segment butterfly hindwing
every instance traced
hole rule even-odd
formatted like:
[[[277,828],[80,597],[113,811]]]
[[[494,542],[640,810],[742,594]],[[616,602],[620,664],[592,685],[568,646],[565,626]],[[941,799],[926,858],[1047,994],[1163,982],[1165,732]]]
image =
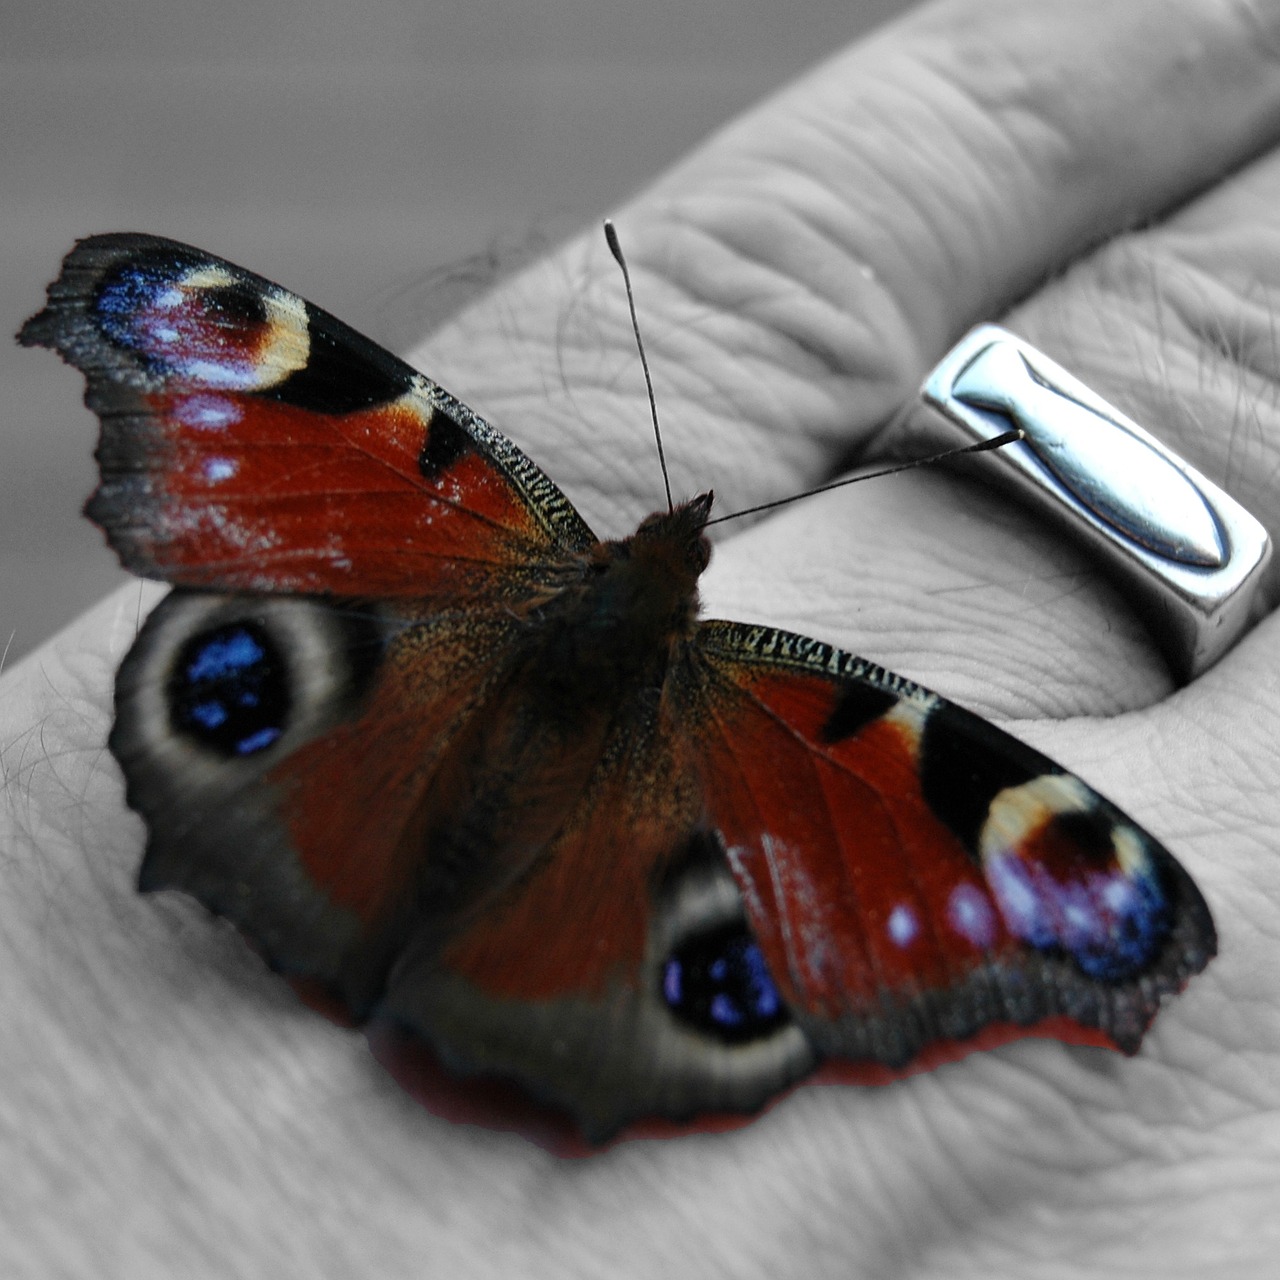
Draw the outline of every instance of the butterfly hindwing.
[[[740,894],[713,833],[706,829],[692,739],[672,704],[631,710],[604,740],[595,768],[563,826],[528,872],[442,947],[428,934],[415,940],[391,975],[380,1013],[420,1034],[455,1072],[515,1078],[535,1097],[569,1114],[589,1141],[603,1142],[629,1123],[657,1117],[689,1123],[704,1113],[751,1113],[814,1068],[815,1049],[775,998],[767,974],[750,972],[751,939]]]
[[[423,602],[330,601],[309,597],[208,594],[179,588],[155,608],[118,674],[111,748],[125,772],[129,803],[148,821],[149,841],[139,880],[143,889],[180,888],[241,927],[277,969],[322,982],[361,1017],[374,1000],[400,939],[401,920],[424,877],[423,826],[450,759],[493,711],[519,651],[518,626],[504,608],[445,611]]]

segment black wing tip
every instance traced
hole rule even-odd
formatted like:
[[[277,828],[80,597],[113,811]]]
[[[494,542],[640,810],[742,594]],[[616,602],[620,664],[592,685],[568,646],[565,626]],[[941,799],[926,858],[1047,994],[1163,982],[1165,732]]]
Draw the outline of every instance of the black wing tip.
[[[112,549],[116,550],[115,545],[109,537],[108,531],[128,516],[127,504],[122,502],[119,495],[104,491],[104,485],[100,482],[81,506],[81,515],[102,531]],[[133,571],[133,566],[126,563],[125,567]]]
[[[53,348],[55,335],[54,318],[47,307],[26,319],[14,337],[18,345],[29,348],[40,347]]]
[[[152,233],[131,231],[98,233],[78,238],[63,259],[63,274],[79,266],[87,259],[92,260],[145,250],[180,250],[208,257],[213,257],[205,251],[189,244]]]
[[[47,286],[45,307],[25,320],[15,336],[18,345],[29,348],[41,347],[57,351],[69,360],[65,344],[67,311],[88,294],[88,281],[101,275],[105,264],[115,260],[122,254],[145,248],[166,247],[187,247],[146,233],[128,232],[111,232],[79,238],[63,257],[57,277]]]
[[[29,318],[18,331],[17,340],[23,346],[52,345],[48,337],[56,335],[58,313],[67,298],[82,296],[85,292],[83,276],[95,278],[121,257],[142,252],[180,253],[194,255],[213,262],[221,262],[217,255],[183,242],[145,232],[122,231],[101,233],[79,238],[62,258],[58,276],[48,285],[45,308]]]

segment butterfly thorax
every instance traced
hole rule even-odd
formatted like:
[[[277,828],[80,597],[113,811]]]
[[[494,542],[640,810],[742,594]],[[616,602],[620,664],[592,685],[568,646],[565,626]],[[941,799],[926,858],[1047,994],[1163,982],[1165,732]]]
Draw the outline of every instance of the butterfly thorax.
[[[537,610],[535,619],[540,636],[538,663],[540,680],[552,690],[569,692],[586,703],[615,701],[623,691],[660,686],[675,650],[694,636],[699,609],[697,581],[710,559],[710,545],[703,531],[712,500],[709,492],[672,509],[649,516],[629,538],[599,542],[574,561],[567,581]]]

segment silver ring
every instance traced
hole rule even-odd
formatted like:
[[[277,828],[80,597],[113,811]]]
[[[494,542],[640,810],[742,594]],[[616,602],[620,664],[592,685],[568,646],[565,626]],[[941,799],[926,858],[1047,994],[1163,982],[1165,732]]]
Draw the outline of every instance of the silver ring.
[[[1254,622],[1255,595],[1272,550],[1268,533],[1256,518],[1187,462],[1039,350],[998,326],[984,325],[971,331],[930,373],[916,402],[905,411],[905,430],[919,443],[921,438],[947,446],[991,439],[1017,426],[1023,433],[1022,441],[975,456],[982,478],[999,484],[1056,521],[1106,567],[1145,618],[1178,680],[1189,681],[1215,663]]]

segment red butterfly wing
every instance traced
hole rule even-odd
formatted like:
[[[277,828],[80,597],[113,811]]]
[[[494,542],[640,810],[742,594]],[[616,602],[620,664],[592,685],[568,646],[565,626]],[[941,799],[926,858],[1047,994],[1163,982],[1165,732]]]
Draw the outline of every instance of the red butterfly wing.
[[[86,402],[103,421],[98,455],[103,479],[87,510],[130,570],[179,585],[224,589],[391,597],[466,592],[485,571],[592,545],[594,536],[556,487],[508,440],[424,376],[322,311],[264,279],[204,252],[163,239],[131,234],[88,238],[69,255],[44,311],[25,325],[19,340],[54,347],[87,376]]]
[[[706,1026],[679,1007],[668,985],[672,961],[707,936],[746,938],[741,899],[714,835],[702,825],[703,804],[693,740],[671,705],[629,705],[600,744],[590,776],[563,824],[533,866],[443,944],[432,929],[421,931],[392,972],[379,1014],[422,1035],[452,1071],[519,1080],[533,1096],[570,1114],[589,1142],[605,1142],[627,1123],[654,1117],[686,1122],[706,1112],[751,1112],[814,1068],[816,1056],[804,1033],[781,1012],[743,1039]]]
[[[1180,989],[1217,950],[1213,923],[1197,888],[1168,852],[1089,786],[993,726],[898,677],[819,642],[762,627],[716,622],[704,624],[699,643],[705,716],[699,733],[708,811],[741,889],[754,936],[783,998],[820,1053],[901,1067],[934,1042],[962,1040],[993,1024],[1017,1028],[1066,1017],[1086,1042],[1100,1035],[1124,1051],[1134,1052],[1166,993]]]
[[[147,819],[150,836],[139,879],[142,889],[180,888],[243,928],[277,969],[314,979],[339,994],[357,1017],[367,1012],[403,939],[403,920],[423,890],[427,821],[450,813],[451,788],[461,794],[458,768],[483,747],[476,735],[501,710],[519,650],[520,623],[503,607],[432,611],[416,602],[342,604],[312,598],[217,595],[178,590],[154,609],[119,673],[111,748],[125,772],[129,803]]]

